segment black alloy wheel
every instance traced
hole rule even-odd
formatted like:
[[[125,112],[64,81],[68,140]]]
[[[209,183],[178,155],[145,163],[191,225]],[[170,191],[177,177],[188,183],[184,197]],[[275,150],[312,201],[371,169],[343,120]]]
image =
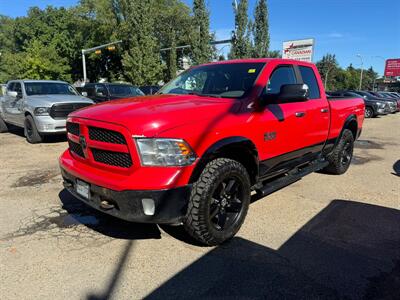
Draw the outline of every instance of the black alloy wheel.
[[[237,177],[231,176],[222,181],[217,187],[214,192],[212,198],[210,202],[209,216],[209,220],[216,230],[220,231],[225,230],[231,227],[235,223],[243,208],[242,199],[245,197],[244,192],[243,184]]]
[[[346,143],[344,144],[340,160],[341,160],[341,164],[344,166],[347,166],[351,161],[353,153],[353,145],[350,141],[346,141]]]
[[[240,162],[226,158],[218,158],[211,161],[206,165],[197,181],[193,185],[188,205],[188,210],[183,223],[186,232],[198,241],[206,245],[218,245],[232,238],[238,232],[244,221],[250,204],[251,184],[247,170]]]

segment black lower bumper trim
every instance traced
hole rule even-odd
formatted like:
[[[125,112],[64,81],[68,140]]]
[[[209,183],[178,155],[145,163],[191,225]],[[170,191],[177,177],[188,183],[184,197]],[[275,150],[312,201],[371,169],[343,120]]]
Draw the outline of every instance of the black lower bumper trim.
[[[64,181],[64,187],[77,198],[92,207],[98,210],[124,220],[142,223],[150,223],[169,224],[181,222],[182,219],[186,212],[187,205],[191,190],[191,185],[165,190],[136,190],[116,191],[92,184],[90,184],[90,199],[86,199],[78,194],[75,187],[78,178],[61,169],[62,174]],[[153,199],[155,209],[153,215],[145,215],[141,199]],[[104,202],[110,205],[105,207]]]

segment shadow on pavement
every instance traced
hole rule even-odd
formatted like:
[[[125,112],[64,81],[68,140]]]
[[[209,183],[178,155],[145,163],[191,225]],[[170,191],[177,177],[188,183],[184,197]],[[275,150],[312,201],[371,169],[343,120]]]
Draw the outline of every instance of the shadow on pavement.
[[[400,299],[400,210],[344,200],[334,200],[324,209],[297,232],[277,250],[237,237],[228,243],[214,249],[179,273],[148,295],[148,299],[228,298],[304,299]]]
[[[129,222],[104,214],[94,209],[77,199],[65,189],[59,193],[59,197],[63,205],[63,209],[67,211],[68,213],[59,217],[59,227],[65,226],[69,226],[72,224],[82,224],[93,230],[110,237],[121,239],[133,240],[142,239],[161,239],[161,233],[156,224],[141,224]]]
[[[400,160],[398,160],[398,161],[394,163],[393,167],[394,173],[391,173],[397,176],[400,176]]]
[[[122,272],[124,271],[124,267],[126,262],[129,257],[130,252],[132,251],[133,247],[134,246],[133,241],[128,241],[125,246],[118,263],[115,269],[112,279],[107,287],[104,292],[103,292],[99,295],[93,294],[89,294],[87,297],[88,300],[101,300],[110,299],[115,289],[116,288],[121,277]]]

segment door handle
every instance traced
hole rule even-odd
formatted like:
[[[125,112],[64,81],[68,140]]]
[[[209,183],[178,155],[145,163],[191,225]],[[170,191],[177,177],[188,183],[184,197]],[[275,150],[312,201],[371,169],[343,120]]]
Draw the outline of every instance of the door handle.
[[[329,109],[327,108],[323,108],[319,111],[321,111],[321,113],[328,113],[329,111]]]
[[[296,112],[295,115],[297,117],[303,117],[307,114],[304,112]]]

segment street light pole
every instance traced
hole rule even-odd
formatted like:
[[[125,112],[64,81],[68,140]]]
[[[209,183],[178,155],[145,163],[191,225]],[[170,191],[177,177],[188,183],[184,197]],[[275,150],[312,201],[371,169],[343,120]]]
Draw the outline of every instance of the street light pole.
[[[122,40],[118,40],[120,41],[117,41],[105,44],[91,48],[87,49],[83,49],[81,50],[82,54],[83,75],[83,78],[85,84],[87,80],[86,62],[86,59],[85,54],[89,53],[117,44],[122,43]]]
[[[84,49],[82,49],[82,58],[83,74],[83,82],[86,83],[87,79],[86,63],[86,61]]]
[[[383,82],[387,81],[386,80],[385,71],[385,65],[386,59],[384,57],[380,56],[371,56],[374,58],[378,58],[383,60],[384,65],[383,78]],[[375,88],[375,77],[374,79],[374,90]]]
[[[356,56],[360,58],[361,62],[361,72],[360,77],[359,90],[363,89],[362,88],[363,71],[363,59],[361,54],[357,54]]]

